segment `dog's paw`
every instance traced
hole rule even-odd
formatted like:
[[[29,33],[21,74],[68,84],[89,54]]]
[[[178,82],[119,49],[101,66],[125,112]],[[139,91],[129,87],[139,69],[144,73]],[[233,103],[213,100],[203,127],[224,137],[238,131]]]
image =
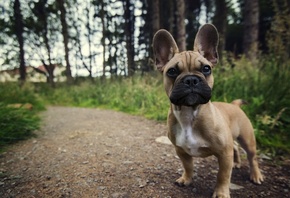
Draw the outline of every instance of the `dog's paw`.
[[[264,177],[261,173],[259,169],[255,171],[252,171],[250,175],[250,180],[254,182],[256,184],[260,184],[264,181]]]
[[[240,169],[241,168],[241,164],[236,162],[234,162],[233,167],[234,168]]]
[[[175,185],[176,184],[179,186],[189,186],[191,184],[192,180],[192,178],[186,178],[183,176],[181,177],[175,181]]]
[[[230,198],[229,188],[228,190],[219,189],[216,189],[213,194],[212,198]]]

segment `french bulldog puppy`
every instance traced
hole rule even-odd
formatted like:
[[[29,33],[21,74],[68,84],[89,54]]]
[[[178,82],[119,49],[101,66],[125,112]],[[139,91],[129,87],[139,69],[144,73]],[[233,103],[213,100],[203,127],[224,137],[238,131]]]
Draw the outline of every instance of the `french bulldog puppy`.
[[[250,179],[255,183],[260,184],[263,180],[263,176],[259,170],[256,153],[256,142],[251,122],[239,106],[240,101],[234,101],[233,104],[218,102],[210,102],[214,81],[212,70],[218,61],[217,47],[218,43],[218,33],[215,27],[210,24],[205,24],[199,30],[195,38],[194,47],[193,51],[186,51],[180,52],[174,39],[170,33],[163,29],[159,30],[154,36],[153,41],[153,47],[156,67],[163,74],[165,91],[170,101],[170,107],[167,120],[168,128],[168,136],[175,147],[177,153],[184,167],[184,171],[181,177],[175,181],[180,185],[188,185],[192,182],[193,170],[193,161],[192,157],[206,157],[212,155],[217,156],[219,167],[215,189],[212,197],[226,198],[230,197],[229,188],[234,159],[235,139],[239,142],[243,149],[247,152],[247,156],[250,166]],[[237,167],[239,167],[240,157],[236,156]]]

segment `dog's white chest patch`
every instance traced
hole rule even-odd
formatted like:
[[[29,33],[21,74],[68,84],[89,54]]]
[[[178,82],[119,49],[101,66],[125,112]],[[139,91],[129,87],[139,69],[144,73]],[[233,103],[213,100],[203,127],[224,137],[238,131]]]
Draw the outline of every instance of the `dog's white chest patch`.
[[[175,115],[179,122],[181,128],[178,130],[177,130],[175,135],[176,141],[176,145],[182,148],[190,155],[194,157],[198,157],[202,155],[202,153],[200,151],[201,148],[205,148],[208,147],[205,140],[199,135],[199,133],[193,131],[192,126],[192,119],[191,122],[183,121],[187,119],[182,118],[182,114],[181,114],[178,112],[174,112]],[[188,116],[186,118],[190,120]]]
[[[184,149],[188,154],[192,156],[197,157],[201,156],[202,153],[200,151],[201,148],[206,148],[207,146],[202,138],[194,134],[191,127],[185,127],[187,128],[182,128],[181,130],[177,132],[176,137],[176,145]]]

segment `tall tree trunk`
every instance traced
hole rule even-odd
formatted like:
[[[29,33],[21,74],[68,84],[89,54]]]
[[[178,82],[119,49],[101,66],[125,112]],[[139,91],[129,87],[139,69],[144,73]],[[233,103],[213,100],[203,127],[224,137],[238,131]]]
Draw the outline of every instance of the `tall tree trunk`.
[[[244,30],[243,47],[244,53],[247,59],[248,59],[253,62],[257,61],[258,52],[258,48],[259,20],[259,4],[258,0],[245,0],[244,15]]]
[[[83,67],[89,72],[89,77],[92,78],[92,72],[87,64],[86,65],[85,59],[81,45],[80,37],[81,39],[80,33],[80,29],[74,20],[73,24],[72,24],[76,32],[76,34],[75,41],[77,46],[76,47],[78,48],[77,53],[77,58],[79,58],[82,63]]]
[[[126,47],[127,53],[128,75],[131,76],[134,74],[135,70],[134,55],[135,57],[134,46],[134,26],[135,20],[134,11],[133,4],[131,4],[130,0],[125,0],[123,4],[124,8],[125,30]]]
[[[158,0],[149,0],[148,3],[143,3],[144,7],[143,10],[145,18],[144,17],[145,22],[145,26],[143,27],[143,31],[142,33],[144,37],[144,42],[146,42],[146,53],[147,63],[145,63],[144,71],[149,71],[154,70],[155,66],[153,60],[153,56],[154,58],[152,47],[151,49],[154,34],[161,28],[160,23],[160,1]],[[144,6],[146,5],[147,7]]]
[[[54,65],[52,64],[51,53],[51,48],[49,43],[48,32],[48,15],[46,7],[47,1],[48,0],[39,0],[38,4],[37,2],[36,4],[38,21],[39,20],[41,24],[42,22],[42,30],[41,34],[44,42],[45,47],[47,51],[48,59],[48,63],[47,65],[43,59],[42,58],[42,62],[44,66],[48,73],[47,81],[53,88],[54,86]]]
[[[100,0],[101,7],[100,14],[101,21],[102,25],[102,36],[101,43],[103,47],[103,77],[105,77],[106,69],[106,41],[105,43],[106,35],[106,30],[105,13],[105,7],[104,0]]]
[[[177,44],[179,48],[180,51],[185,51],[186,49],[186,37],[185,20],[185,1],[183,0],[176,0],[177,16]]]
[[[202,3],[201,1],[205,1],[203,0],[193,0],[195,1],[190,0],[186,0],[186,19],[188,22],[186,25],[186,33],[188,36],[186,39],[187,47],[188,49],[192,49],[194,41],[194,39],[200,25],[199,21]],[[208,1],[212,1],[210,0],[205,0]]]
[[[52,63],[51,54],[51,49],[49,44],[48,33],[48,27],[47,20],[46,20],[45,19],[44,26],[44,34],[43,32],[44,41],[48,56],[48,60],[49,64],[47,65],[44,60],[42,61],[44,66],[46,69],[49,75],[47,79],[47,81],[53,88],[54,86],[54,75],[53,70],[54,72],[54,67]],[[47,16],[46,18],[47,19]]]
[[[215,14],[213,19],[213,23],[216,27],[219,33],[219,44],[218,49],[219,59],[222,65],[223,57],[223,52],[225,48],[226,41],[226,37],[227,19],[227,5],[226,0],[215,0],[215,5],[216,9]]]
[[[160,28],[160,20],[159,5],[159,0],[151,0],[152,10],[152,20],[151,18],[152,24],[152,30],[153,36]]]
[[[174,17],[175,13],[175,5],[173,1],[168,1],[169,7],[169,11],[168,9],[169,15],[168,21],[169,25],[168,31],[172,33],[174,32],[174,25],[175,15]]]
[[[92,43],[91,39],[92,33],[90,21],[90,5],[89,5],[88,5],[85,10],[86,10],[86,14],[87,22],[86,27],[88,32],[87,35],[89,50],[89,72],[90,78],[94,77],[92,75],[92,57],[93,59],[92,52]],[[88,3],[90,4],[90,2]]]
[[[69,60],[69,53],[68,42],[69,38],[68,31],[68,26],[66,20],[66,10],[64,5],[64,1],[66,0],[60,0],[56,1],[58,2],[60,13],[62,29],[63,40],[65,53],[66,69],[66,74],[67,80],[68,82],[72,82],[73,78],[72,77],[71,70],[71,66]]]
[[[19,52],[20,66],[19,71],[20,69],[20,79],[22,83],[25,82],[26,78],[26,71],[24,55],[24,41],[23,34],[24,30],[23,19],[21,12],[20,6],[20,2],[19,0],[15,0],[14,3],[13,7],[14,11],[14,19],[15,23],[14,23],[17,39],[19,46]]]

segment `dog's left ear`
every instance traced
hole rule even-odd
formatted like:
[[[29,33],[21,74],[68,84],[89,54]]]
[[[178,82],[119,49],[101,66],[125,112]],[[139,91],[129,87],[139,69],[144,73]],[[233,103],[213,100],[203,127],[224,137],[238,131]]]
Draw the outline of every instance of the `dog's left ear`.
[[[218,34],[217,30],[215,26],[211,24],[204,24],[199,30],[196,36],[194,43],[194,51],[198,52],[214,65],[216,65],[218,61],[218,55],[217,50],[219,38],[218,39]]]
[[[160,29],[162,30],[157,31],[153,38],[153,50],[155,58],[155,64],[158,70],[162,72],[163,72],[164,68],[164,67],[169,60],[173,57],[175,53],[179,52],[177,45],[174,39],[170,33],[166,30],[164,29]]]

